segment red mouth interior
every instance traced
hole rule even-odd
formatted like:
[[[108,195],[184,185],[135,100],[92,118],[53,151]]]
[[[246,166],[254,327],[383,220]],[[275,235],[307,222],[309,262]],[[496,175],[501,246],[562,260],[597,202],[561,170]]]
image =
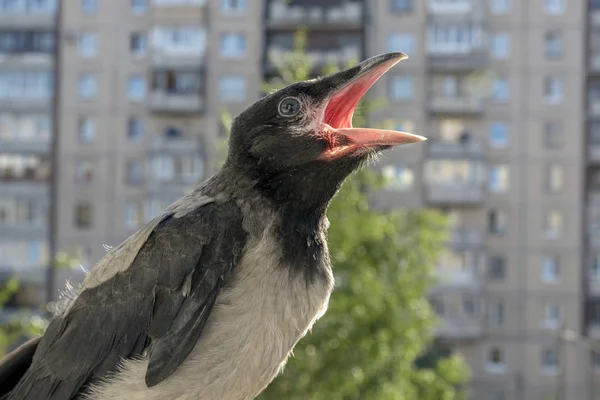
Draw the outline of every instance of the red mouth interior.
[[[352,121],[354,110],[361,99],[373,84],[388,70],[396,63],[385,63],[377,67],[351,82],[350,84],[333,95],[327,105],[324,113],[323,122],[333,128],[352,128]]]

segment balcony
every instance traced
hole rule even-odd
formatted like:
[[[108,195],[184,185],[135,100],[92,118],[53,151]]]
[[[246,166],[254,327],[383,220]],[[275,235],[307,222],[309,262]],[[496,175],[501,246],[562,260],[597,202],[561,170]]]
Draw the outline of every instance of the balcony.
[[[481,115],[484,111],[484,105],[482,100],[483,99],[471,96],[453,97],[448,97],[440,95],[434,95],[429,101],[429,110],[431,114],[442,115]]]
[[[483,159],[485,156],[485,147],[482,141],[477,139],[469,138],[468,140],[460,141],[449,141],[438,139],[427,140],[427,153],[429,158],[458,159]]]
[[[41,181],[13,181],[3,180],[0,176],[0,193],[4,196],[10,197],[14,196],[17,197],[40,198],[48,198],[50,194],[50,187],[49,182]]]
[[[478,229],[472,228],[458,228],[453,230],[450,235],[449,244],[454,250],[465,250],[469,249],[474,250],[483,250],[484,244],[484,235],[483,231]]]
[[[473,8],[473,3],[469,0],[455,1],[433,0],[429,0],[428,5],[428,11],[433,14],[466,14],[472,12]]]
[[[438,72],[463,71],[469,71],[486,68],[488,63],[488,54],[484,51],[472,51],[474,52],[458,53],[443,53],[429,52],[427,56],[427,65],[430,70]]]
[[[53,28],[55,24],[56,20],[54,11],[50,9],[46,11],[34,11],[32,10],[28,11],[21,7],[19,10],[9,11],[4,9],[0,9],[0,25],[5,29],[21,29],[26,28],[30,29],[33,28],[37,29],[42,28]]]
[[[7,138],[0,138],[0,148],[3,153],[35,154],[46,154],[50,152],[51,148],[50,138],[44,139],[39,139],[35,141],[29,140],[23,140]]]
[[[435,331],[435,337],[439,339],[448,340],[470,340],[480,338],[483,332],[483,324],[480,318],[457,318],[441,317]]]
[[[589,100],[588,109],[588,113],[590,117],[600,117],[600,98],[593,98]]]
[[[600,73],[600,54],[597,54],[592,52],[589,57],[589,70],[594,73]]]
[[[158,90],[154,90],[151,94],[150,99],[150,107],[155,112],[178,113],[194,113],[203,112],[205,105],[204,96],[198,93],[182,93],[170,92]]]
[[[361,58],[361,50],[359,46],[355,45],[348,45],[341,48],[332,49],[314,50],[309,49],[305,54],[307,55],[312,67],[319,68],[330,65],[345,67],[352,62],[359,62]],[[267,51],[267,68],[273,69],[277,66],[272,60],[283,60],[284,54],[292,51],[279,46],[271,45]]]
[[[47,221],[21,221],[17,222],[9,221],[0,221],[0,237],[7,237],[13,239],[23,239],[44,238],[49,235],[49,227]]]
[[[156,68],[164,68],[162,69],[175,68],[183,69],[190,68],[202,68],[205,63],[205,53],[187,52],[178,52],[162,51],[157,49],[152,52],[152,66]]]
[[[161,137],[153,140],[151,143],[150,153],[155,153],[188,154],[202,154],[203,150],[202,141],[198,138],[178,138],[172,139]]]
[[[467,288],[470,290],[475,289],[479,289],[481,285],[481,281],[476,272],[477,267],[473,265],[462,270],[451,270],[444,268],[438,268],[435,272],[435,277],[436,283],[434,291],[442,289],[453,288]]]
[[[470,205],[482,205],[485,201],[485,190],[483,185],[474,183],[464,182],[451,183],[451,182],[444,183],[438,182],[425,183],[425,200],[428,204],[440,206],[443,205],[447,206]]]
[[[363,25],[364,6],[362,1],[340,1],[336,4],[326,6],[321,4],[317,1],[305,0],[296,1],[274,0],[268,5],[267,28],[276,29],[296,30],[299,25],[306,25],[316,27],[323,29],[339,31],[341,29],[361,29]]]
[[[596,340],[600,340],[600,323],[596,323],[594,322],[588,325],[588,334],[591,339]]]
[[[595,143],[593,142],[589,144],[588,149],[588,162],[592,163],[593,164],[600,164],[600,143]]]
[[[600,26],[600,9],[593,9],[590,13],[590,22],[592,26]]]

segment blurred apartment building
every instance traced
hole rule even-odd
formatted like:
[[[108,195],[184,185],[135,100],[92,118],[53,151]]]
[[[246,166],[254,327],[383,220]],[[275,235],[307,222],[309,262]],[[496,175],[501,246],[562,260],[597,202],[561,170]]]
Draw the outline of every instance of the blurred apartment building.
[[[404,51],[411,57],[389,72],[371,92],[373,97],[387,98],[388,106],[373,117],[430,138],[426,145],[391,152],[379,168],[392,182],[377,199],[379,207],[438,207],[449,214],[454,225],[449,245],[437,268],[441,281],[430,298],[442,322],[435,334],[440,342],[463,352],[474,373],[470,385],[474,400],[600,399],[600,358],[579,345],[556,339],[555,330],[563,327],[600,340],[600,2],[565,0],[85,0],[41,0],[1,0],[0,5],[0,263],[4,275],[16,271],[41,289],[51,243],[57,251],[76,251],[90,266],[105,253],[102,244],[116,245],[214,170],[214,141],[220,134],[220,111],[238,112],[260,95],[260,80],[275,73],[270,60],[293,47],[293,35],[299,24],[308,26],[308,51],[317,68],[330,62],[344,63],[388,51]],[[56,228],[49,228],[51,143],[57,147],[54,159]]]

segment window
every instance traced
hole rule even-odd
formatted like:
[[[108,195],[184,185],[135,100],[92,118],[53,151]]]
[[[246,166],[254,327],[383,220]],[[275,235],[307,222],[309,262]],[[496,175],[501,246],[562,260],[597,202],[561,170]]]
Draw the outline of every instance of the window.
[[[167,127],[164,132],[164,136],[168,139],[177,139],[182,137],[182,133],[181,130],[175,127]]]
[[[52,73],[48,70],[25,70],[21,69],[17,70],[6,67],[0,71],[0,98],[5,99],[17,100],[28,99],[47,99],[51,97],[52,93],[53,78]]]
[[[560,309],[559,305],[555,303],[549,303],[544,306],[544,315],[542,323],[543,328],[550,329],[557,329],[560,325],[561,322]]]
[[[456,76],[448,75],[450,76],[445,76],[443,79],[443,93],[445,97],[450,98],[454,98],[458,96],[458,79]]]
[[[128,96],[129,100],[134,101],[139,101],[144,99],[146,95],[146,85],[145,78],[139,76],[129,77],[128,86]]]
[[[86,13],[93,13],[97,12],[98,8],[97,0],[81,0],[81,6],[82,10]]]
[[[504,193],[508,190],[509,182],[509,171],[508,166],[504,165],[497,165],[491,167],[490,171],[489,182],[489,190],[494,193]]]
[[[78,139],[80,143],[90,143],[94,141],[95,137],[95,125],[94,121],[90,118],[85,117],[81,117],[78,121]]]
[[[510,9],[510,0],[490,0],[490,8],[493,14],[507,14]]]
[[[477,313],[476,307],[476,303],[473,297],[470,296],[463,299],[463,311],[465,316],[472,317],[476,315]]]
[[[427,52],[435,54],[464,54],[469,52],[476,48],[483,46],[482,40],[483,34],[481,27],[464,24],[460,25],[439,24],[435,25],[428,29],[427,36]]]
[[[436,297],[432,297],[429,301],[432,308],[437,316],[442,317],[444,314],[444,304],[442,299]]]
[[[143,170],[143,166],[141,162],[134,161],[132,162],[127,162],[126,167],[126,184],[131,185],[138,185],[142,183],[144,171]]]
[[[562,58],[564,51],[564,46],[562,34],[558,32],[550,32],[545,35],[545,55],[547,59],[551,59]]]
[[[221,4],[221,10],[229,13],[234,12],[238,13],[242,12],[246,10],[246,0],[220,0]]]
[[[490,146],[494,148],[504,148],[508,147],[508,126],[504,123],[499,122],[495,122],[490,125]]]
[[[497,33],[492,35],[491,46],[491,53],[494,58],[498,59],[502,59],[507,58],[510,51],[510,45],[509,38],[508,34],[504,33]]]
[[[490,373],[504,373],[506,370],[506,363],[505,358],[504,349],[498,346],[494,346],[489,348],[486,355],[486,370]]]
[[[97,81],[95,76],[91,75],[84,75],[79,78],[78,86],[79,96],[81,100],[87,100],[95,98],[97,94]]]
[[[596,327],[600,325],[600,299],[594,298],[591,299],[587,301],[587,313],[589,320],[590,325],[592,325]]]
[[[562,14],[565,10],[565,1],[567,0],[545,0],[545,9],[546,13],[551,14]]]
[[[399,12],[397,13],[406,12],[411,12],[413,8],[413,0],[390,0],[391,10],[393,12]]]
[[[124,213],[124,219],[125,227],[131,229],[136,229],[140,225],[143,220],[143,208],[141,204],[132,201],[125,204]]]
[[[93,178],[94,164],[90,161],[78,161],[75,165],[75,183],[81,185],[86,185],[92,182]]]
[[[492,281],[505,281],[505,275],[506,261],[504,257],[496,256],[492,256],[489,260],[489,279]]]
[[[152,84],[153,90],[162,92],[184,94],[195,94],[201,91],[203,86],[202,74],[198,71],[176,70],[169,69],[167,70],[159,70],[154,72]]]
[[[501,326],[504,322],[504,317],[505,309],[503,301],[497,301],[490,304],[489,315],[488,314],[490,324],[496,326]]]
[[[563,82],[561,78],[557,77],[546,77],[544,81],[544,93],[545,99],[547,104],[558,104],[562,103],[563,97]]]
[[[592,359],[593,367],[595,372],[599,372],[600,370],[600,354],[598,353],[592,353]]]
[[[387,48],[387,52],[403,52],[409,54],[413,53],[415,50],[415,44],[414,37],[412,34],[405,33],[401,34],[393,34],[388,37]]]
[[[98,47],[98,39],[96,34],[90,33],[84,33],[79,36],[78,45],[79,53],[81,57],[88,58],[92,58],[97,55]]]
[[[550,374],[554,374],[558,372],[559,364],[559,359],[557,350],[553,347],[545,347],[547,348],[542,348],[541,353],[541,362],[540,367],[542,373]]]
[[[561,122],[555,121],[545,123],[544,128],[544,144],[547,149],[560,149],[563,144],[563,127]]]
[[[386,188],[391,190],[400,191],[406,191],[413,187],[414,181],[414,175],[412,170],[404,167],[393,165],[387,165],[382,168],[382,174],[386,182]]]
[[[151,174],[152,178],[158,181],[169,181],[173,179],[175,175],[175,163],[173,157],[167,156],[156,156],[151,159]]]
[[[169,55],[184,55],[188,56],[193,55],[204,55],[206,48],[206,39],[207,35],[206,28],[194,26],[158,26],[153,29],[152,34],[152,45],[155,51]]]
[[[509,95],[508,79],[504,77],[499,77],[501,78],[496,78],[492,84],[492,94],[491,96],[493,101],[500,102],[504,102],[508,101]]]
[[[131,10],[135,13],[143,13],[147,11],[148,5],[148,0],[131,0]]]
[[[556,257],[547,256],[542,259],[541,264],[541,278],[542,282],[549,283],[554,283],[558,281],[559,277],[559,263]]]
[[[563,227],[563,215],[561,211],[557,210],[550,210],[546,212],[544,220],[544,233],[545,237],[549,239],[556,238],[560,237],[562,233]]]
[[[87,229],[91,227],[92,223],[92,207],[90,203],[84,202],[82,203],[78,203],[75,207],[75,224],[76,228],[81,229]]]
[[[600,280],[600,253],[596,253],[592,260],[592,263],[590,267],[590,279],[597,281]]]
[[[505,400],[507,399],[505,393],[503,392],[496,392],[492,394],[489,400]]]
[[[413,84],[412,77],[406,76],[395,76],[391,78],[390,91],[390,99],[393,101],[397,101],[410,100],[413,95]]]
[[[145,55],[146,49],[146,37],[144,33],[136,32],[132,32],[130,38],[130,54],[137,57]]]
[[[219,97],[222,102],[239,102],[245,100],[246,96],[246,81],[244,77],[240,76],[226,76],[220,78],[219,83]]]
[[[563,166],[556,164],[552,164],[547,167],[547,172],[546,191],[550,193],[559,193],[563,190],[564,182],[564,177]]]
[[[501,235],[506,233],[508,219],[507,215],[504,211],[496,210],[490,210],[488,214],[488,232],[493,235]]]
[[[243,57],[246,51],[246,38],[243,34],[239,33],[229,33],[221,35],[221,39],[220,47],[221,49],[221,55],[225,58],[239,58]]]
[[[425,165],[425,180],[428,184],[433,183],[441,185],[462,185],[481,184],[486,180],[483,165],[477,162],[456,159],[458,160],[428,160]]]
[[[143,136],[144,130],[144,126],[142,121],[136,118],[129,118],[127,126],[127,136],[130,141],[136,141],[140,140]]]

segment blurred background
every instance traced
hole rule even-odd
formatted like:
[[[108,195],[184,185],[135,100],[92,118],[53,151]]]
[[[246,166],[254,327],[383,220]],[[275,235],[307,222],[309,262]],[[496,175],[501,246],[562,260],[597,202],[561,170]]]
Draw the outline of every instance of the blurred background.
[[[387,126],[429,137],[427,142],[388,153],[370,173],[384,182],[370,191],[366,209],[359,183],[368,177],[361,174],[333,207],[331,249],[339,272],[340,292],[332,299],[333,316],[297,351],[297,357],[265,397],[293,399],[471,399],[498,400],[600,399],[600,244],[600,0],[0,0],[0,282],[1,324],[0,347],[5,351],[45,328],[46,304],[58,298],[68,279],[76,284],[102,256],[220,166],[230,118],[272,88],[341,68],[380,53],[399,50],[410,55],[376,84],[362,108],[362,124]],[[399,272],[391,290],[382,276],[383,265]],[[364,351],[364,358],[339,362],[345,356]],[[342,224],[359,209],[358,218]],[[444,219],[446,229],[435,226]]]

